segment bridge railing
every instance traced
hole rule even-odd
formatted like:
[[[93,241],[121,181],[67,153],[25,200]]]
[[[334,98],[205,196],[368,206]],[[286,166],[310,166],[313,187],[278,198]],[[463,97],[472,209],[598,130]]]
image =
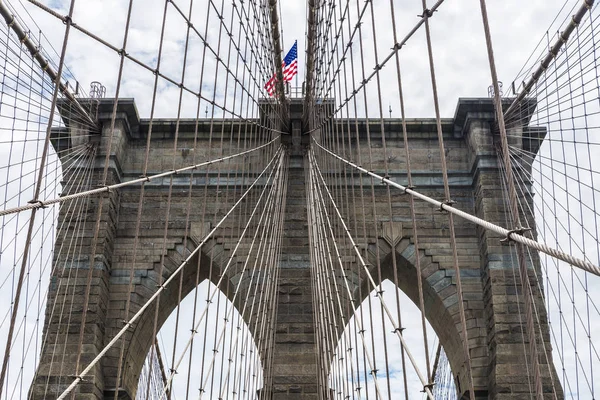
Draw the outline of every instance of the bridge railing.
[[[304,96],[304,83],[300,86],[292,86],[290,82],[286,82],[285,87],[285,91],[286,97],[293,98],[303,98]]]

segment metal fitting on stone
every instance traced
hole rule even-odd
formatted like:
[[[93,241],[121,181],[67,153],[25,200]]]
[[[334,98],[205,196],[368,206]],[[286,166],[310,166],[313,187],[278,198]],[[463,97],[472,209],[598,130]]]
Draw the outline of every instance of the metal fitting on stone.
[[[445,199],[440,205],[439,211],[440,210],[442,212],[446,211],[443,207],[444,205],[452,207],[455,203],[455,201],[449,199]]]
[[[406,185],[404,189],[403,194],[408,194],[408,190],[413,190],[417,187],[413,185],[412,186],[410,185]]]
[[[512,233],[513,234],[517,234],[523,236],[525,232],[531,231],[533,229],[524,227],[520,227],[509,231],[504,239],[501,239],[500,242],[504,244],[509,244],[515,240],[511,238]]]

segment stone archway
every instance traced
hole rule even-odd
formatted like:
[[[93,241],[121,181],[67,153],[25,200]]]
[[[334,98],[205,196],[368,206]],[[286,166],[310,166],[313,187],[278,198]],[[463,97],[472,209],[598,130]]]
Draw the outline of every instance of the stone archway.
[[[123,371],[121,387],[130,398],[134,398],[140,373],[146,356],[154,340],[154,322],[157,303],[159,308],[157,313],[156,332],[160,331],[161,327],[178,306],[179,302],[187,297],[201,282],[210,281],[232,303],[238,313],[242,313],[244,300],[249,290],[250,273],[247,269],[244,275],[244,280],[240,282],[239,289],[234,283],[241,279],[242,267],[234,262],[228,262],[232,256],[231,252],[227,250],[220,238],[216,237],[207,242],[201,251],[189,261],[179,277],[173,280],[165,289],[159,300],[147,309],[128,335],[126,342],[126,351],[123,360]],[[197,239],[191,238],[187,240],[179,239],[177,244],[167,251],[163,273],[165,277],[171,275],[177,266],[181,265],[189,253],[196,247]],[[153,262],[154,275],[149,273],[139,279],[137,288],[156,288],[156,276],[160,268],[160,262]],[[243,320],[249,327],[251,336],[257,335],[253,330],[258,311],[246,309],[242,316]],[[142,297],[140,301],[147,299],[154,292],[142,290],[138,291],[134,290],[131,296]],[[112,377],[113,369],[105,369],[104,379],[116,379],[116,374]],[[114,286],[109,289],[115,293],[119,292],[118,287]],[[265,365],[263,358],[264,354],[259,353],[261,364]],[[118,356],[116,349],[111,349],[112,356]],[[187,243],[187,251],[183,244]],[[234,295],[237,288],[238,296]],[[179,286],[181,282],[181,291]]]
[[[205,395],[211,398],[233,396],[237,393],[247,392],[254,393],[264,385],[264,357],[258,349],[261,344],[251,330],[247,320],[243,319],[236,304],[231,303],[231,297],[206,278],[183,299],[162,324],[155,345],[160,347],[159,354],[154,348],[148,351],[142,374],[139,378],[136,398],[144,398],[150,372],[160,381],[172,379],[168,393],[171,398],[180,398],[197,393],[198,389],[204,389]],[[162,366],[156,367],[154,360],[161,356]],[[214,381],[224,383],[216,390]],[[151,372],[148,366],[152,362],[155,366]],[[154,351],[154,358],[150,358],[150,351]],[[212,300],[207,307],[208,295]],[[191,330],[196,331],[192,338]],[[251,321],[253,328],[256,320]]]
[[[349,319],[337,345],[329,374],[329,388],[337,387],[341,384],[350,387],[360,387],[364,395],[377,397],[377,390],[380,398],[404,398],[406,393],[411,398],[424,389],[413,364],[407,355],[409,351],[415,362],[420,374],[426,376],[426,360],[420,311],[410,298],[387,277],[381,284],[387,307],[397,321],[398,310],[396,300],[397,294],[401,314],[404,339],[407,344],[402,354],[400,341],[395,334],[387,316],[383,315],[378,298],[379,289],[373,289],[365,296],[363,301]],[[439,338],[427,320],[426,325],[430,367],[433,367]],[[374,378],[369,372],[370,364],[378,371],[376,376],[379,380],[377,387],[373,383]],[[455,385],[445,388],[448,395],[455,394]],[[344,364],[345,360],[350,354],[355,361]],[[362,327],[365,331],[361,336],[353,335]],[[347,373],[349,368],[353,373]],[[404,380],[406,375],[406,387]]]
[[[468,397],[468,387],[465,383],[468,379],[464,357],[462,332],[457,301],[456,282],[452,266],[435,260],[432,246],[423,243],[419,252],[422,275],[423,294],[426,318],[438,337],[447,355],[458,392]],[[405,237],[396,241],[395,250],[398,287],[418,308],[419,298],[417,279],[415,247],[410,238]],[[470,351],[472,359],[472,370],[477,398],[487,398],[486,378],[487,374],[487,363],[479,363],[473,360],[475,355],[479,353],[481,360],[487,360],[486,337],[482,330],[477,332],[469,330]],[[377,285],[386,280],[395,283],[391,243],[381,238],[378,242],[381,256],[380,264],[381,275],[377,268],[377,262],[374,252],[369,252],[370,272]],[[481,300],[474,304],[464,301],[468,328],[472,326],[483,326],[485,315],[479,304]],[[363,278],[360,287],[355,289],[354,296],[362,303],[373,290],[369,281]],[[481,288],[481,282],[477,272],[470,270],[463,275],[461,270],[462,281],[468,281],[471,289]],[[480,290],[472,292],[468,297],[475,299],[483,295]],[[469,241],[462,241],[466,247]],[[388,296],[387,302],[391,302],[392,298]]]
[[[210,280],[216,286],[221,275],[220,267],[205,254],[200,252],[200,255],[193,258],[183,270],[180,279],[175,279],[175,283],[171,284],[160,297],[158,302],[159,306],[157,315],[155,305],[148,308],[137,323],[129,336],[123,360],[124,365],[122,379],[122,386],[131,398],[135,398],[139,377],[147,354],[154,340],[154,319],[156,313],[157,319],[156,332],[160,331],[162,326],[179,304],[179,285],[181,281],[181,301],[196,288],[196,278],[199,284],[206,280]],[[234,290],[228,277],[224,276],[219,287],[220,291],[232,300]],[[140,284],[145,286],[144,280],[151,278],[146,277],[141,280]],[[169,254],[172,259],[173,254]],[[160,267],[155,264],[155,268]]]

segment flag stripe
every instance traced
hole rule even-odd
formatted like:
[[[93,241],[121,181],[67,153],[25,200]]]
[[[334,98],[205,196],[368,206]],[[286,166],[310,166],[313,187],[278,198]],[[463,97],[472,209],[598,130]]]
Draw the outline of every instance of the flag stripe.
[[[283,82],[290,82],[294,76],[298,73],[297,46],[297,40],[288,52],[282,63],[283,75]],[[268,80],[264,86],[269,96],[273,96],[276,88],[277,78],[276,74],[273,74],[271,78]]]
[[[297,74],[298,70],[298,66],[297,59],[290,64],[290,65],[286,66],[283,72],[284,80],[285,81],[291,81],[293,77]]]

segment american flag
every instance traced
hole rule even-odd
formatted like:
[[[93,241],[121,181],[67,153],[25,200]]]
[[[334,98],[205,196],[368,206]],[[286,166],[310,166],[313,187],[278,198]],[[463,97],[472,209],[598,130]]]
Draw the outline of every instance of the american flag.
[[[289,50],[282,63],[283,74],[283,78],[284,82],[289,82],[297,74],[298,70],[297,47],[297,42],[296,40],[291,49]],[[277,77],[275,73],[267,82],[264,86],[270,96],[273,96],[276,87]]]

